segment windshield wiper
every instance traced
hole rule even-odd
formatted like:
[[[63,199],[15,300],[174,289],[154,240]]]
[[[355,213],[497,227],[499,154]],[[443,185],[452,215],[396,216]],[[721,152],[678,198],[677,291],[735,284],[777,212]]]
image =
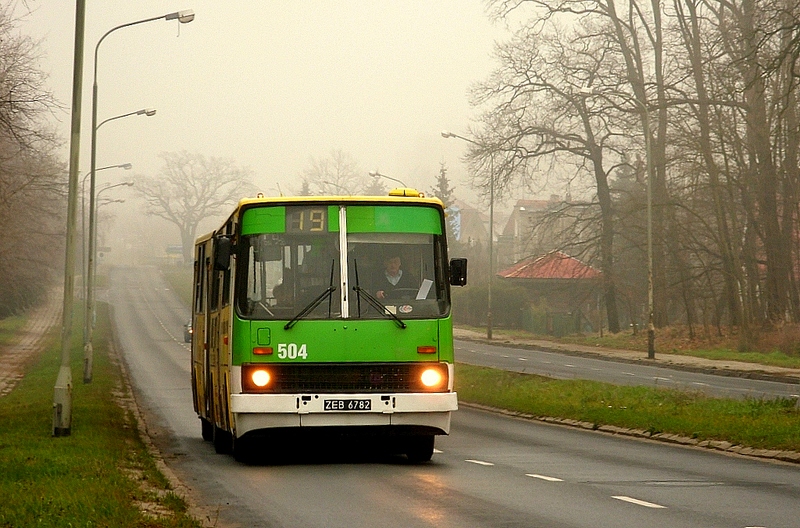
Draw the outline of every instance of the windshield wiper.
[[[361,317],[361,295],[362,293],[369,304],[385,317],[392,318],[401,329],[405,329],[407,325],[393,313],[389,312],[381,302],[366,290],[360,287],[357,260],[353,260],[356,285],[352,288],[357,294],[357,298],[358,316]]]
[[[306,316],[320,305],[324,300],[332,295],[336,288],[332,286],[329,286],[317,297],[312,301],[288,322],[285,324],[284,329],[291,329],[298,321]]]
[[[359,296],[359,300],[362,294],[369,304],[385,317],[393,319],[400,329],[404,329],[408,326],[404,322],[393,313],[388,310],[381,302],[366,290],[357,285],[352,288]]]
[[[334,280],[334,274],[335,260],[332,260],[329,287],[323,291],[320,295],[313,300],[288,322],[284,326],[285,330],[291,329],[298,321],[306,316],[319,306],[327,297],[329,299],[328,316],[329,318],[330,316],[332,305],[332,294],[337,288],[333,286]]]

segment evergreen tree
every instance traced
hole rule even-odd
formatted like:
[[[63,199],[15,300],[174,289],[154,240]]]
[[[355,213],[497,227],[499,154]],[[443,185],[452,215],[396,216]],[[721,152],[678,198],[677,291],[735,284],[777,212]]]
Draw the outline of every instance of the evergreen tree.
[[[441,200],[444,204],[447,217],[447,235],[448,243],[453,249],[459,244],[460,224],[460,216],[455,201],[454,188],[450,186],[449,180],[447,176],[447,169],[446,164],[442,161],[440,168],[435,187],[431,190],[431,194]]]

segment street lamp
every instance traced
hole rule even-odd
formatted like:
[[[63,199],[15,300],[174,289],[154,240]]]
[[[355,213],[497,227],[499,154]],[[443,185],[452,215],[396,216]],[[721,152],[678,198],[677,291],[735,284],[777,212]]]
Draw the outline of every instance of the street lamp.
[[[375,171],[370,171],[368,174],[374,178],[377,178],[382,177],[396,182],[401,184],[402,186],[407,188],[408,186],[402,181],[396,178],[388,176],[379,172],[377,170]]]
[[[190,10],[184,10],[139,20],[116,26],[104,33],[95,46],[94,57],[92,104],[91,153],[90,204],[90,231],[92,228],[95,205],[96,171],[96,137],[98,126],[97,121],[97,99],[98,87],[97,83],[98,57],[99,48],[104,39],[113,32],[123,28],[158,20],[177,20],[181,23],[188,23],[194,20],[194,12]],[[87,324],[88,333],[84,343],[84,384],[92,381],[92,335],[93,329],[91,324]],[[93,287],[93,277],[89,277],[89,289],[87,293],[87,312],[93,311],[94,294]],[[93,275],[94,269],[91,262],[94,254],[93,248],[89,248],[90,261],[89,270]],[[153,115],[154,111],[148,114],[148,110],[144,110],[144,115]],[[90,236],[90,245],[94,243],[94,237]],[[88,318],[88,312],[83,315]]]
[[[633,103],[641,113],[643,132],[645,138],[646,164],[647,180],[646,178],[647,244],[648,286],[648,358],[655,359],[654,296],[653,273],[653,234],[652,205],[653,199],[652,194],[653,166],[649,110],[644,102],[639,99],[624,92],[614,90],[608,91],[600,91],[585,86],[579,91],[584,95],[596,95],[604,97],[617,96]]]
[[[86,179],[92,174],[89,171],[84,177],[81,183],[81,229],[82,249],[81,260],[84,303],[86,299],[87,289],[86,283],[87,275],[86,237],[87,237],[85,226],[86,215],[85,212],[85,189]],[[99,168],[97,168],[95,172],[115,168],[120,168],[124,170],[129,170],[133,167],[131,163],[125,163],[123,164],[111,165]],[[84,341],[86,338],[86,329],[84,323]]]
[[[95,214],[90,225],[90,251],[94,253],[89,255],[89,261],[91,270],[87,278],[87,291],[92,291],[92,297],[95,290],[96,272],[96,260],[97,246],[96,242],[97,234],[97,215]],[[87,313],[86,318],[89,322],[86,328],[89,336],[89,344],[91,344],[91,336],[95,323],[95,303],[87,304]],[[119,183],[105,186],[97,192],[95,197],[98,210],[100,205],[99,198],[102,193],[116,187],[127,186],[129,187],[135,184],[131,181],[127,181]],[[88,357],[89,371],[91,374],[91,369],[92,357]],[[84,383],[90,382],[91,378],[87,381],[84,377]]]
[[[490,157],[490,189],[489,212],[489,238],[488,242],[489,264],[489,275],[487,295],[487,339],[492,339],[492,289],[494,272],[493,243],[494,217],[494,178],[493,161],[494,155],[493,151]],[[445,130],[441,132],[442,137],[447,138],[457,138],[480,147],[484,147],[484,145],[474,140]]]
[[[143,115],[147,117],[150,117],[155,115],[157,111],[153,108],[146,108],[131,112],[130,112],[112,117],[106,119],[97,125],[96,129],[98,129],[104,124],[110,121],[134,115]]]
[[[156,114],[156,110],[151,107],[118,115],[106,119],[93,128],[92,133],[91,168],[89,173],[90,181],[89,220],[89,232],[88,236],[89,242],[87,261],[85,265],[86,273],[84,277],[85,298],[84,319],[84,383],[91,383],[93,354],[92,347],[92,341],[94,322],[90,315],[94,313],[94,286],[95,282],[94,275],[96,268],[94,261],[96,253],[95,247],[96,235],[94,231],[96,227],[96,195],[95,191],[96,183],[96,173],[101,170],[109,168],[122,168],[127,171],[133,166],[129,163],[108,166],[101,168],[95,168],[96,153],[95,142],[97,130],[108,122],[130,116],[139,115],[150,117]],[[93,109],[93,122],[96,117],[96,105]],[[83,210],[83,188],[82,190],[82,212]],[[87,255],[85,249],[83,255]]]

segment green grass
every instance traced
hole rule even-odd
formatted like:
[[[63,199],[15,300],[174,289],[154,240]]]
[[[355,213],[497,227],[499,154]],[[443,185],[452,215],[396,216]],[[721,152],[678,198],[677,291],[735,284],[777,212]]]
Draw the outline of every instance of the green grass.
[[[192,302],[192,277],[193,271],[191,267],[181,266],[161,266],[161,270],[166,281],[173,290],[187,307],[191,306]]]
[[[52,438],[52,412],[53,390],[60,362],[60,346],[56,329],[51,334],[49,346],[13,391],[0,399],[0,482],[0,526],[85,527],[108,526],[144,527],[195,527],[200,525],[188,515],[183,500],[170,491],[167,481],[158,471],[152,458],[141,439],[132,413],[122,407],[114,396],[123,393],[120,368],[109,356],[107,346],[109,328],[106,305],[98,305],[98,327],[96,333],[93,379],[91,384],[82,383],[82,348],[79,343],[81,332],[76,327],[71,357],[73,380],[73,405],[71,436]],[[142,503],[156,504],[163,513],[157,517],[141,512]]]
[[[456,370],[456,387],[460,401],[480,404],[541,417],[568,418],[591,423],[597,426],[610,425],[659,433],[670,433],[701,440],[723,440],[736,444],[755,448],[800,451],[800,412],[791,399],[765,400],[739,400],[711,398],[700,393],[642,387],[617,386],[598,382],[574,380],[556,380],[534,375],[522,374],[458,363]]]
[[[0,346],[8,343],[13,339],[16,334],[24,325],[27,321],[27,316],[12,316],[0,320]]]

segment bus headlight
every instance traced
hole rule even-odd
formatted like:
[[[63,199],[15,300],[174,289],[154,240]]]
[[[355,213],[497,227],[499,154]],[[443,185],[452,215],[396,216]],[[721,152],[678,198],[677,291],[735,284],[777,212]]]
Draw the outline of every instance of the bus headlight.
[[[244,393],[261,393],[274,391],[277,379],[271,365],[259,364],[243,365],[241,373],[242,388]]]
[[[441,384],[443,379],[442,374],[438,368],[428,368],[423,371],[420,376],[420,380],[423,385],[427,388],[435,388]]]
[[[268,371],[264,369],[255,369],[257,370],[252,370],[250,375],[252,382],[256,387],[263,388],[269,384],[271,377]]]

